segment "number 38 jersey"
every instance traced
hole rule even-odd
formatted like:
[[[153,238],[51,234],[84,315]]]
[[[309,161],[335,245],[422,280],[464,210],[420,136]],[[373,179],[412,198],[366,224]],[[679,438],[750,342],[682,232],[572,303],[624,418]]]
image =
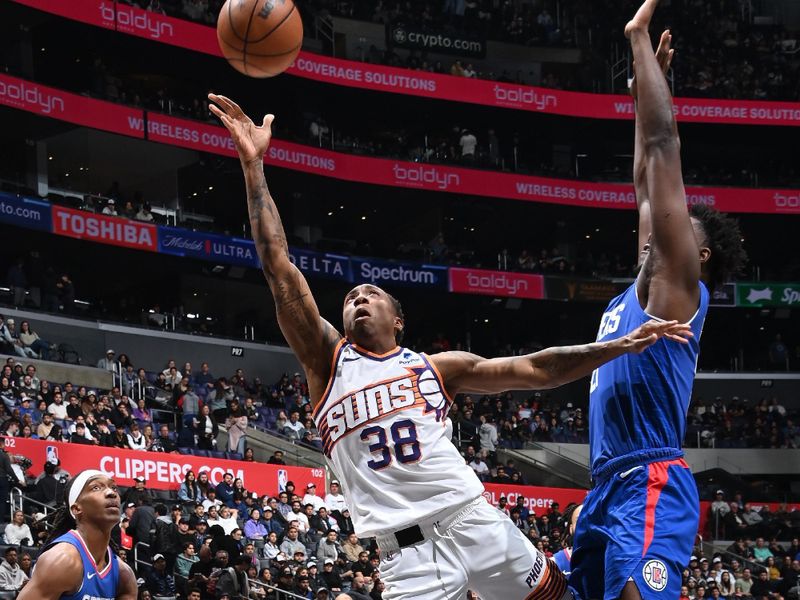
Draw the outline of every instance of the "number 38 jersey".
[[[440,375],[428,357],[404,348],[398,348],[384,355],[372,354],[342,339],[337,347],[328,386],[313,415],[321,437],[326,458],[339,477],[358,537],[368,537],[405,528],[460,504],[468,502],[483,494],[483,486],[450,440],[452,431],[446,416],[452,402],[444,388]]]

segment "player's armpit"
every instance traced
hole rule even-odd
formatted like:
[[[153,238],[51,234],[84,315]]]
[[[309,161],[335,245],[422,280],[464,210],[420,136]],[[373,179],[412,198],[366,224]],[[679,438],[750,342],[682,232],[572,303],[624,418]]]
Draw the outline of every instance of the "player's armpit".
[[[41,555],[37,560],[32,577],[19,594],[16,600],[59,600],[63,594],[74,593],[81,587],[84,575],[82,561],[77,550],[69,544],[60,544]]]
[[[289,263],[282,271],[268,275],[267,280],[274,298],[278,323],[285,338],[303,366],[308,379],[312,402],[320,398],[328,382],[334,348],[342,336],[330,323],[321,317],[318,308],[305,278],[293,264]]]
[[[117,593],[117,600],[137,600],[138,596],[138,587],[135,574],[129,565],[117,558],[120,576]]]

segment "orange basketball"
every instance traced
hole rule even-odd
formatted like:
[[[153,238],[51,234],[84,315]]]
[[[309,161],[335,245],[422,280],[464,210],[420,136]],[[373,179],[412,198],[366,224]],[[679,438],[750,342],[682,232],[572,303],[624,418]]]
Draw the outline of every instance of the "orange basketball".
[[[220,11],[217,24],[217,37],[222,52],[225,57],[236,70],[251,77],[260,78],[272,77],[281,73],[289,67],[301,49],[303,38],[303,26],[301,17],[292,0],[227,0]]]

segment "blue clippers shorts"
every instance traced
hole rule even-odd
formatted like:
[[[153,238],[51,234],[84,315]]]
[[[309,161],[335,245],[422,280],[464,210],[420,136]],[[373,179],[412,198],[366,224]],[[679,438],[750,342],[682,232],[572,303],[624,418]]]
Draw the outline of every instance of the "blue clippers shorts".
[[[619,598],[626,583],[631,579],[635,582],[643,600],[674,600],[679,597],[682,570],[689,562],[699,522],[699,499],[696,485],[690,469],[682,458],[637,465],[624,471],[614,473],[598,483],[588,495],[576,527],[569,583],[576,597],[582,600],[615,600]]]

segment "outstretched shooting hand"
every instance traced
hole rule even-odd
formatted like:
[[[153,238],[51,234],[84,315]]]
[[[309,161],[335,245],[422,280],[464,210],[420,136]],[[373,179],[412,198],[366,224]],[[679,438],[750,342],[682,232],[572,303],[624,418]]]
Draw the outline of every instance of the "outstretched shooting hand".
[[[262,124],[258,126],[249,118],[235,102],[224,96],[213,94],[208,95],[209,100],[214,104],[209,105],[210,111],[219,118],[230,133],[235,145],[241,161],[244,164],[256,161],[261,161],[271,141],[271,125],[274,119],[274,115],[268,114],[264,116]]]

